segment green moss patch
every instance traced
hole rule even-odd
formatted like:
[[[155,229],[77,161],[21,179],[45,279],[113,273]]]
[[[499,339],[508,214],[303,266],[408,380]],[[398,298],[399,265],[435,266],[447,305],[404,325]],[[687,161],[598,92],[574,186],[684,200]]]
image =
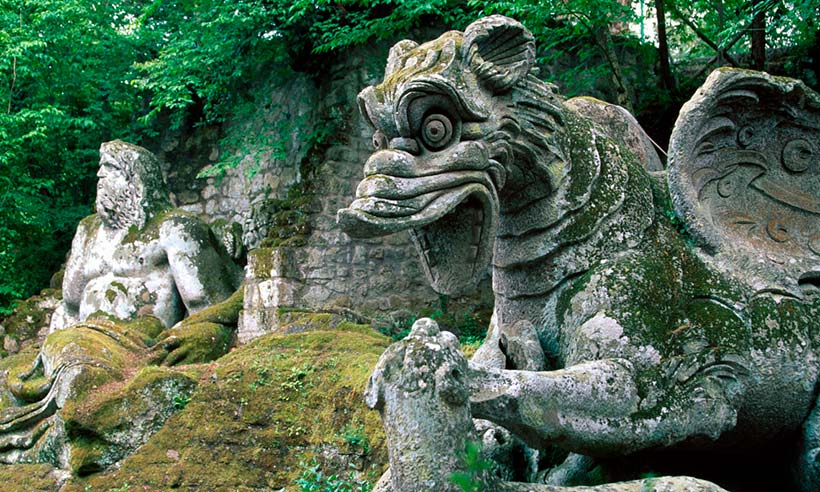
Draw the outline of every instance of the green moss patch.
[[[10,314],[0,321],[4,331],[1,335],[13,337],[22,343],[35,341],[36,336],[41,329],[48,325],[51,315],[56,307],[61,296],[61,291],[52,289],[45,289],[38,294],[18,303]]]
[[[15,490],[29,492],[57,492],[59,489],[59,480],[58,473],[50,465],[38,464],[21,464],[19,465],[4,465],[0,466],[0,490],[7,491]]]
[[[309,219],[310,214],[309,209],[314,197],[313,190],[304,185],[298,184],[289,188],[286,199],[269,199],[267,205],[270,210],[271,226],[267,236],[260,245],[264,248],[276,248],[281,246],[296,247],[304,246],[312,229]]]
[[[17,399],[9,390],[8,385],[11,379],[11,383],[18,375],[30,369],[33,365],[39,351],[39,346],[30,346],[23,350],[19,353],[0,359],[0,374],[5,374],[5,378],[0,379],[0,410],[24,404],[26,403]]]
[[[227,299],[219,303],[210,306],[186,318],[182,323],[186,325],[206,322],[235,327],[239,318],[239,314],[243,307],[244,293],[244,286],[241,286]]]
[[[110,466],[135,450],[145,439],[162,426],[170,415],[183,408],[190,398],[199,378],[199,371],[149,366],[141,370],[125,384],[113,384],[81,401],[69,401],[61,412],[71,447],[71,467],[74,472],[81,475],[100,470]]]
[[[303,463],[319,462],[324,472],[347,476],[352,470],[358,479],[375,482],[388,462],[379,413],[368,410],[362,402],[362,395],[372,368],[390,340],[366,326],[340,322],[335,329],[314,331],[284,336],[266,336],[235,350],[216,362],[179,368],[199,373],[198,386],[188,398],[180,398],[178,407],[161,429],[114,471],[75,478],[64,488],[65,492],[108,491],[128,486],[130,490],[250,491],[275,490],[299,491],[295,481],[304,469]],[[115,428],[122,419],[122,399],[115,395],[99,401],[93,411],[73,413],[96,421],[95,426]],[[135,380],[144,379],[143,387],[150,387],[156,367],[143,370],[120,394],[136,391]],[[74,416],[72,422],[80,422],[80,416]]]

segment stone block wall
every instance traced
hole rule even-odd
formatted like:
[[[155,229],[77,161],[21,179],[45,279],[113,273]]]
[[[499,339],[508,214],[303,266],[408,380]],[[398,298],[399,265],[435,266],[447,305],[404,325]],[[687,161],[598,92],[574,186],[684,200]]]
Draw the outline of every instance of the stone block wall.
[[[201,128],[186,136],[170,135],[165,137],[157,154],[167,165],[167,176],[174,204],[183,209],[206,216],[210,219],[224,219],[243,225],[244,243],[249,249],[258,247],[270,228],[270,214],[265,205],[272,199],[284,199],[289,188],[301,180],[299,164],[309,150],[302,137],[311,131],[318,121],[318,92],[315,83],[303,74],[294,73],[288,80],[275,83],[261,84],[251,112],[243,111],[221,129]],[[199,173],[226,159],[237,164],[222,177],[196,178]]]
[[[175,205],[211,219],[225,219],[242,224],[244,245],[250,250],[246,275],[245,310],[240,322],[239,337],[242,342],[279,329],[281,313],[292,309],[321,310],[351,310],[369,317],[389,319],[391,313],[414,313],[437,302],[438,296],[427,284],[407,232],[372,240],[352,240],[336,227],[335,212],[351,203],[366,160],[372,152],[372,130],[358,113],[357,92],[381,79],[390,44],[357,48],[331,65],[320,82],[296,72],[285,81],[261,83],[251,110],[218,128],[198,128],[185,137],[167,135],[156,153],[167,164],[165,169]],[[273,204],[291,201],[291,191],[310,190],[295,213],[306,217],[309,231],[295,244],[288,240],[276,248],[262,247],[264,238],[278,234]],[[222,178],[196,178],[199,172],[227,159],[239,164]],[[338,131],[317,147],[315,136],[330,127]],[[492,301],[488,281],[481,292],[484,306]]]
[[[372,152],[372,131],[358,113],[356,96],[366,85],[374,83],[381,77],[387,47],[358,50],[329,70],[328,76],[319,87],[318,115],[338,114],[344,119],[344,136],[325,150],[323,159],[312,178],[314,194],[310,209],[311,233],[302,247],[263,248],[250,252],[245,293],[245,309],[239,332],[240,340],[246,341],[265,333],[277,330],[281,313],[292,307],[316,310],[346,308],[375,317],[397,311],[415,311],[436,301],[438,295],[427,285],[407,232],[368,241],[352,240],[337,227],[335,216],[337,210],[347,206],[353,198],[356,186],[362,175],[363,164]]]

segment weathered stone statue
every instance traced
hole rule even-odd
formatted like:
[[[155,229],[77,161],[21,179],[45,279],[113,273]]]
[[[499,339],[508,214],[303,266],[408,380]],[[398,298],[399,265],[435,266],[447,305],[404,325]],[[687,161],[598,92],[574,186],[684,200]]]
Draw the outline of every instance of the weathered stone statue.
[[[402,40],[391,49],[383,82],[360,93],[360,109],[373,126],[375,152],[368,160],[353,203],[338,213],[339,224],[352,237],[371,237],[410,229],[430,283],[441,293],[458,293],[471,286],[491,264],[496,305],[487,340],[468,364],[453,348],[456,341],[426,324],[387,351],[372,376],[367,403],[381,411],[389,440],[393,491],[458,490],[447,478],[465,467],[457,444],[473,432],[466,415],[500,424],[536,450],[554,446],[591,456],[622,456],[647,450],[688,449],[760,450],[789,436],[801,436],[797,478],[803,491],[820,490],[820,410],[816,410],[820,311],[820,97],[799,82],[747,71],[718,70],[683,109],[670,145],[669,191],[665,173],[654,173],[609,132],[597,128],[533,75],[534,37],[517,21],[493,15],[423,45]],[[719,490],[701,481],[697,485],[669,484],[655,490]],[[608,486],[607,490],[644,490],[634,483]],[[669,220],[674,209],[686,227]],[[429,422],[440,417],[452,423]]]
[[[229,298],[241,280],[242,269],[229,256],[228,248],[219,244],[211,228],[193,215],[171,207],[157,158],[143,148],[120,141],[102,143],[96,205],[98,213],[85,218],[78,227],[66,267],[63,285],[63,303],[53,317],[49,336],[34,359],[9,369],[5,375],[7,407],[0,418],[0,461],[49,461],[65,467],[67,460],[64,431],[57,413],[71,398],[77,398],[111,380],[122,380],[129,359],[150,358],[156,363],[198,362],[224,355],[231,340],[231,320],[199,316],[189,319],[197,321],[177,324],[186,317]],[[147,345],[160,340],[149,353]]]
[[[153,315],[167,328],[189,314],[224,299],[234,291],[237,275],[234,264],[221,257],[207,225],[194,216],[171,207],[158,162],[154,156],[144,149],[121,141],[114,141],[102,144],[96,203],[97,214],[89,216],[80,223],[74,238],[63,281],[63,315],[53,316],[52,331],[63,328],[100,311],[122,319],[131,319],[143,315]]]

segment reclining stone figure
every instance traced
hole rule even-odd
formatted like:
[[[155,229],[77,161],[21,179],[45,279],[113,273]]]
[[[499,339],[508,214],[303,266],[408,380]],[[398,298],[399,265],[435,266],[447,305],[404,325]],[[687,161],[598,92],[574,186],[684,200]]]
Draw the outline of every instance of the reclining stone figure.
[[[388,438],[393,491],[458,490],[447,478],[464,467],[459,444],[474,431],[463,415],[488,420],[505,428],[536,450],[556,446],[589,456],[623,456],[647,450],[690,449],[761,449],[790,435],[800,435],[797,480],[802,491],[820,490],[820,411],[816,407],[820,306],[820,96],[799,82],[756,72],[722,69],[715,72],[682,111],[671,140],[669,173],[649,173],[635,155],[585,118],[533,74],[534,38],[518,21],[494,15],[423,44],[402,40],[391,49],[383,83],[360,92],[359,107],[374,129],[374,154],[368,159],[352,205],[338,212],[338,223],[352,237],[372,237],[409,229],[430,284],[440,293],[457,294],[472,286],[491,264],[496,307],[486,340],[469,364],[450,348],[455,342],[436,329],[422,327],[387,351],[372,375],[366,403],[381,410]],[[439,417],[458,421],[446,430],[431,421]],[[701,482],[690,490],[719,490],[717,486]],[[610,485],[606,490],[635,490],[634,485]],[[439,403],[412,403],[438,397]]]
[[[222,244],[215,238],[213,229],[192,214],[172,208],[157,159],[146,149],[120,141],[101,144],[96,203],[97,213],[84,219],[78,226],[66,266],[63,284],[63,302],[53,316],[49,334],[37,356],[7,370],[3,400],[18,403],[4,409],[0,419],[0,462],[50,462],[64,468],[67,464],[65,438],[58,412],[69,399],[82,397],[90,388],[123,378],[126,361],[135,357],[166,364],[214,359],[227,351],[238,312],[209,316],[205,308],[228,299],[241,281],[242,269],[229,254],[239,252],[236,233],[227,226]],[[200,313],[184,322],[177,323],[193,313]],[[160,341],[149,351],[148,343]]]

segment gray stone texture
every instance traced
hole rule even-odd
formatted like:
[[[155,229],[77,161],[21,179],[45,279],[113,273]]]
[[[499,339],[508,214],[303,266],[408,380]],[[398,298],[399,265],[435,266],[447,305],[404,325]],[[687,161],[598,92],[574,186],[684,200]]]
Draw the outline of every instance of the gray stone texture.
[[[156,362],[172,360],[197,349],[223,345],[221,355],[227,351],[230,333],[227,327],[203,323],[180,330],[174,326],[184,318],[228,298],[237,289],[243,272],[228,252],[239,253],[229,225],[213,228],[191,213],[172,208],[157,158],[146,149],[117,140],[101,144],[96,206],[97,213],[85,218],[78,226],[63,276],[62,301],[51,317],[50,332],[38,350],[23,353],[0,374],[0,463],[48,462],[66,469],[72,458],[61,411],[67,404],[83,400],[89,390],[123,378],[128,365],[141,358],[150,340],[160,337],[174,338],[174,345],[160,355]],[[134,449],[164,422],[174,408],[167,392],[164,399],[145,410],[151,425],[134,424],[121,434],[107,440],[119,457]],[[216,331],[223,333],[224,345],[211,335]],[[110,458],[102,466],[107,466],[120,458]]]
[[[422,279],[416,253],[405,234],[354,242],[336,226],[335,213],[344,205],[361,177],[361,165],[373,151],[372,132],[356,108],[356,96],[361,87],[375,82],[384,73],[382,61],[389,46],[381,43],[371,46],[352,49],[346,56],[329,64],[320,83],[297,71],[283,77],[279,74],[255,85],[252,110],[237,109],[236,116],[220,127],[195,128],[190,134],[169,131],[156,146],[156,153],[171,192],[170,201],[176,207],[218,221],[242,225],[241,239],[245,250],[259,248],[267,237],[277,238],[276,202],[292,202],[292,191],[308,183],[314,194],[309,201],[296,207],[295,213],[307,219],[301,243],[281,246],[292,268],[273,271],[268,266],[279,261],[276,248],[262,248],[249,257],[244,311],[238,332],[241,342],[278,329],[277,308],[321,309],[345,307],[388,321],[393,313],[414,312],[435,302],[439,297]],[[492,303],[488,272],[483,272],[484,285],[481,294],[470,297],[484,307]],[[235,164],[224,177],[196,177],[223,162]],[[343,130],[315,146],[316,135],[334,126]]]
[[[145,315],[156,316],[167,329],[187,315],[228,297],[236,288],[240,273],[220,244],[210,240],[214,235],[208,225],[194,215],[171,209],[168,193],[156,157],[143,148],[120,141],[102,143],[96,204],[97,214],[87,217],[78,226],[66,266],[62,287],[63,304],[52,317],[51,331],[59,330],[86,319],[93,313],[102,312],[126,321]]]
[[[363,117],[355,109],[356,95],[360,87],[374,82],[381,74],[382,66],[371,62],[381,57],[378,48],[361,48],[329,68],[327,80],[319,87],[306,92],[299,97],[314,97],[310,104],[316,115],[337,114],[344,122],[346,134],[327,148],[314,176],[309,177],[316,192],[308,211],[311,230],[303,246],[282,246],[254,251],[249,255],[244,314],[240,321],[239,336],[241,341],[247,341],[265,333],[278,330],[279,324],[277,311],[282,308],[304,308],[318,310],[341,307],[354,309],[374,317],[387,316],[394,312],[417,310],[436,301],[438,296],[423,279],[415,251],[410,244],[406,233],[363,241],[353,241],[336,226],[335,211],[345,206],[361,177],[361,165],[373,151],[372,132]],[[299,154],[290,155],[281,163],[273,162],[260,170],[260,174],[275,175],[281,172],[280,165],[298,169]],[[273,186],[269,192],[281,195],[286,194],[288,182],[282,181],[278,188]],[[485,271],[484,302],[489,302],[489,285]]]
[[[244,311],[237,334],[242,342],[279,329],[278,308],[331,309],[343,306],[388,322],[394,313],[415,312],[437,301],[438,296],[423,279],[416,253],[405,234],[354,242],[336,226],[335,212],[346,204],[361,177],[361,165],[373,151],[372,132],[356,108],[357,94],[361,87],[375,82],[383,73],[387,44],[351,49],[347,55],[329,64],[320,83],[296,72],[287,76],[284,81],[257,84],[252,111],[225,123],[222,128],[202,128],[185,137],[170,133],[164,137],[157,152],[172,192],[172,203],[184,210],[243,225],[242,239],[246,250],[263,247],[249,255]],[[308,183],[313,192],[307,203],[296,207],[295,214],[305,217],[307,233],[299,235],[301,241],[270,248],[262,242],[267,237],[278,238],[275,202],[292,202],[292,191]],[[195,177],[220,162],[238,163],[223,179]],[[489,276],[485,270],[481,293],[470,298],[485,307],[492,304]],[[342,131],[316,146],[315,135],[334,126]]]
[[[385,427],[390,458],[392,490],[411,492],[437,491],[454,492],[461,490],[450,478],[453,473],[466,470],[462,457],[467,441],[475,439],[475,431],[469,409],[467,381],[467,361],[459,350],[459,342],[451,332],[440,332],[435,321],[424,318],[415,322],[409,335],[401,343],[393,344],[381,357],[371,376],[365,395],[367,405],[380,411]]]
[[[655,149],[655,145],[632,114],[623,107],[590,97],[576,97],[566,101],[566,106],[573,109],[596,124],[595,128],[611,139],[623,143],[638,159],[649,172],[660,171],[664,169],[663,164]]]
[[[803,427],[804,443],[797,476],[805,492],[817,490],[816,386],[819,372],[820,252],[816,251],[819,162],[817,149],[820,97],[797,82],[748,71],[717,70],[681,113],[671,141],[672,168],[667,189],[665,173],[654,173],[647,154],[629,152],[630,132],[604,130],[557,95],[552,88],[529,73],[535,53],[532,34],[515,20],[493,15],[426,43],[398,42],[389,53],[384,81],[359,93],[360,107],[371,123],[376,150],[366,162],[354,202],[337,213],[340,226],[353,237],[373,238],[410,230],[430,284],[440,293],[467,292],[487,265],[492,265],[495,307],[488,337],[475,355],[464,381],[470,392],[470,415],[501,425],[536,450],[556,445],[576,453],[604,457],[660,448],[732,449],[739,452],[773,443]],[[373,378],[410,387],[439,369],[431,365],[445,342],[418,336],[387,351]],[[443,423],[407,421],[436,419],[433,401],[425,415],[400,402],[382,409],[388,438]],[[390,460],[408,459],[401,450],[406,445],[425,481],[440,451],[436,438],[397,437]],[[392,478],[393,491],[417,490],[420,478],[405,470]],[[441,406],[440,415],[466,422],[461,412]],[[685,224],[673,220],[669,195]],[[404,364],[390,362],[399,353],[404,354]]]
[[[269,199],[286,198],[288,188],[301,181],[299,166],[308,149],[303,137],[313,130],[317,122],[320,97],[314,83],[304,75],[294,73],[282,82],[260,86],[254,109],[249,115],[240,111],[236,119],[228,121],[222,129],[214,128],[201,129],[185,137],[170,133],[164,137],[156,155],[163,161],[174,204],[187,211],[242,224],[244,233],[243,240],[248,249],[258,247],[270,227],[267,203]],[[237,166],[228,170],[224,178],[212,177],[196,179],[197,174],[210,168],[219,162],[230,162]]]
[[[802,290],[820,287],[820,130],[820,96],[800,81],[752,71],[720,69],[712,73],[701,88],[682,109],[670,142],[670,189],[676,212],[686,221],[688,231],[711,251],[724,268],[761,290],[774,283],[793,296],[802,297]]]
[[[407,338],[390,346],[381,357],[371,376],[365,396],[367,405],[381,413],[387,435],[390,469],[375,488],[377,492],[419,492],[428,491],[457,492],[463,490],[451,477],[457,473],[468,476],[484,490],[519,492],[647,492],[725,492],[722,488],[708,482],[687,477],[662,477],[590,487],[569,487],[540,484],[527,484],[500,481],[487,472],[470,471],[464,460],[466,442],[478,440],[472,417],[476,412],[475,407],[495,389],[515,384],[512,380],[536,379],[538,373],[525,373],[518,371],[490,371],[489,378],[486,370],[468,362],[460,352],[458,340],[449,332],[440,332],[435,321],[425,318],[417,320]],[[521,396],[520,402],[510,397],[502,411],[513,411],[519,405],[534,412],[539,408],[548,408],[543,402],[523,401],[527,396],[550,394],[556,401],[576,398],[575,392],[587,390],[578,386],[562,392],[558,374],[541,373],[544,377],[542,384],[551,385],[546,380],[558,376],[550,388],[521,387],[507,393]],[[608,384],[604,379],[613,375],[593,370],[585,373],[586,385],[591,392]],[[573,377],[565,377],[569,384]]]

